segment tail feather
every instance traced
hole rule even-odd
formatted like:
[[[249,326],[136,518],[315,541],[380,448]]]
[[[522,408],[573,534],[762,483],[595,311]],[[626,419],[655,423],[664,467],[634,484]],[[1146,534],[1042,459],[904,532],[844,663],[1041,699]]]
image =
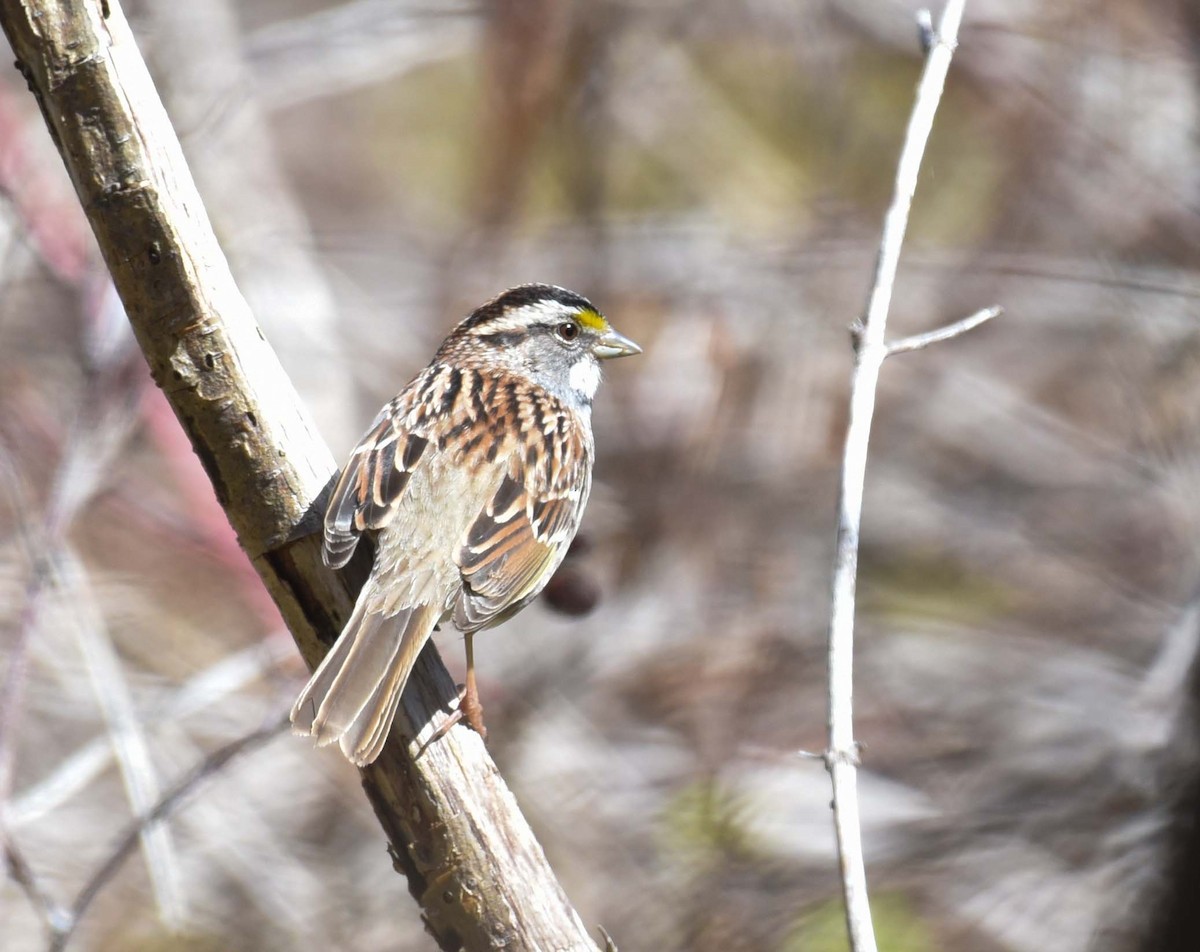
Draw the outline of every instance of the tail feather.
[[[349,650],[352,638],[344,637],[344,632],[357,623],[353,615],[350,621],[311,677],[294,704],[290,713],[290,717],[294,733],[312,735],[318,746],[324,746],[337,738],[323,736],[316,726],[316,720],[319,707],[325,697]]]
[[[423,605],[407,608],[389,616],[365,611],[361,599],[345,628],[300,695],[290,714],[295,732],[311,734],[321,747],[337,740],[348,758],[361,767],[376,759],[386,739],[411,670],[437,619],[431,607]]]
[[[378,681],[354,722],[343,733],[340,739],[340,747],[349,759],[360,766],[373,761],[377,758],[385,742],[411,671],[436,621],[436,615],[431,607],[422,605],[412,610],[391,664],[381,672]]]

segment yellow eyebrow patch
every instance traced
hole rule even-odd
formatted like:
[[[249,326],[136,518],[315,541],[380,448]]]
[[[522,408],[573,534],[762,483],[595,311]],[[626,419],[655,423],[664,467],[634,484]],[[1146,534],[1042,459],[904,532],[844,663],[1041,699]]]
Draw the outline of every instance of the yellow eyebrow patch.
[[[589,309],[585,309],[580,311],[576,314],[576,318],[582,326],[599,333],[603,333],[609,330],[609,325],[606,319],[599,312]]]

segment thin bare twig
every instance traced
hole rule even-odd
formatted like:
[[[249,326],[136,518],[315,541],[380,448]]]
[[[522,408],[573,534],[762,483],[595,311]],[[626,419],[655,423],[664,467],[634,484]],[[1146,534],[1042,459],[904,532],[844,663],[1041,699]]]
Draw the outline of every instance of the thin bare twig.
[[[146,810],[158,797],[158,782],[134,705],[103,624],[87,594],[87,575],[64,540],[71,524],[97,490],[111,461],[125,444],[136,419],[135,408],[145,385],[134,369],[140,360],[119,301],[107,281],[91,294],[81,286],[78,291],[88,322],[83,336],[88,363],[83,398],[63,442],[48,501],[38,525],[30,525],[28,500],[22,500],[15,474],[6,463],[2,471],[19,529],[17,533],[31,568],[15,648],[10,659],[0,717],[0,797],[6,808],[13,769],[16,729],[20,716],[30,645],[35,636],[46,595],[55,588],[71,590],[80,645],[135,814]],[[165,923],[176,925],[183,921],[184,899],[172,839],[166,827],[146,832],[143,844],[155,898]]]
[[[58,903],[44,886],[28,862],[6,823],[0,819],[0,846],[3,850],[5,865],[10,876],[37,910],[50,933],[54,934],[70,921],[70,913]]]
[[[40,621],[44,594],[48,587],[51,568],[48,559],[39,555],[32,561],[13,635],[8,641],[7,664],[0,687],[0,804],[6,802],[12,790],[16,758],[16,742],[24,707],[25,688],[29,669],[29,648]]]
[[[961,335],[993,319],[1003,313],[1003,307],[993,306],[981,310],[965,318],[941,328],[899,339],[888,344],[885,356],[890,356],[922,349],[932,344],[948,340]]]
[[[56,581],[72,605],[71,622],[133,813],[138,816],[151,809],[160,796],[160,779],[151,754],[149,740],[137,712],[132,691],[114,647],[106,624],[96,605],[87,571],[68,546],[63,546],[57,554]],[[162,921],[173,932],[181,928],[187,917],[187,899],[174,840],[169,827],[155,824],[142,830],[141,841],[151,885]]]
[[[286,717],[280,717],[208,754],[166,791],[151,809],[128,827],[109,856],[91,875],[73,903],[65,922],[54,933],[48,947],[48,952],[62,952],[78,924],[100,891],[113,877],[137,847],[146,831],[173,814],[202,783],[217,774],[239,755],[261,745],[284,731],[288,723]]]
[[[151,723],[178,723],[234,695],[252,681],[268,677],[273,669],[291,659],[294,646],[287,634],[280,632],[242,650],[223,657],[187,680],[162,703],[153,705],[146,710],[144,719]],[[96,736],[66,756],[48,773],[24,789],[5,805],[11,824],[19,827],[45,816],[82,791],[110,766],[115,755],[112,744],[106,736]]]
[[[829,680],[828,748],[825,757],[833,788],[833,810],[850,944],[854,952],[875,952],[877,947],[870,915],[863,856],[856,781],[858,745],[854,738],[852,708],[854,615],[860,528],[868,444],[880,367],[889,351],[884,332],[903,240],[920,165],[956,43],[965,0],[949,0],[930,44],[898,166],[894,196],[886,217],[866,314],[855,335],[856,357],[851,383],[850,409],[842,470],[828,650]]]
[[[11,464],[7,448],[0,438],[0,493],[5,497],[11,511],[16,539],[27,558],[29,569],[14,633],[8,641],[7,662],[0,684],[0,809],[6,805],[11,792],[16,758],[16,739],[23,710],[24,690],[28,674],[29,645],[37,626],[42,604],[42,595],[48,583],[50,566],[35,544],[26,514],[29,508],[28,496],[16,470]]]

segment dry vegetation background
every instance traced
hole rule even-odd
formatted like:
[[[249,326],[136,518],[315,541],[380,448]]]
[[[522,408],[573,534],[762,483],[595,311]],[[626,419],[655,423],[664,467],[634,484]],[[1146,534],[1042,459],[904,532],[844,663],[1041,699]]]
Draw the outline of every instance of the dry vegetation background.
[[[860,313],[920,58],[910,3],[849,0],[383,2],[138,0],[126,6],[243,289],[339,457],[462,313],[509,284],[549,280],[588,293],[646,353],[612,368],[597,406],[598,483],[572,570],[603,593],[595,612],[575,619],[536,606],[477,644],[493,752],[586,922],[606,925],[623,951],[844,949],[824,768],[792,752],[824,746],[824,647],[836,480],[850,364],[848,325]],[[1197,144],[1200,19],[1183,0],[972,0],[923,175],[891,325],[896,336],[937,326],[996,302],[1007,316],[968,337],[886,364],[867,486],[857,696],[868,867],[883,948],[975,952],[1139,948],[1171,840],[1166,804],[1194,758],[1186,736],[1188,673],[1198,646],[1200,372]],[[129,826],[206,755],[279,719],[306,676],[298,656],[229,535],[198,466],[142,367],[32,99],[14,70],[0,80],[0,831],[26,882],[0,881],[0,947],[42,949],[45,911],[71,904]],[[350,767],[281,731],[214,773],[169,822],[151,831],[96,895],[73,949],[426,949],[430,945]],[[461,641],[444,633],[439,645],[460,674]]]

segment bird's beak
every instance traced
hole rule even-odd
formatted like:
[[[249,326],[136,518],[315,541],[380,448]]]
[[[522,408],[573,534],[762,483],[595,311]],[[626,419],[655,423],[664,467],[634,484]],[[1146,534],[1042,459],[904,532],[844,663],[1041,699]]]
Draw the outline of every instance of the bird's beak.
[[[597,359],[603,360],[638,354],[642,353],[642,348],[630,339],[610,328],[607,332],[598,338],[593,345],[592,350]]]

